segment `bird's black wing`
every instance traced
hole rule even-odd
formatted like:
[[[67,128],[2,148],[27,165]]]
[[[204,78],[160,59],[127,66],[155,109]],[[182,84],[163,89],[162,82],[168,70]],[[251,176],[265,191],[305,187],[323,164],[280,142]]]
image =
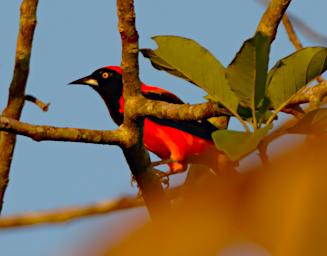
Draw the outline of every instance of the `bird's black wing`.
[[[179,98],[175,95],[171,93],[167,92],[146,91],[142,91],[143,96],[147,98],[148,99],[156,100],[160,101],[164,101],[168,103],[180,104],[184,104],[184,102]]]
[[[217,130],[217,128],[207,120],[195,121],[177,121],[169,119],[161,119],[154,117],[146,117],[150,120],[161,125],[172,127],[183,131],[198,137],[208,140],[212,140],[211,133]],[[170,103],[179,104],[184,104],[184,102],[175,95],[171,93],[167,92],[160,92],[158,93],[154,91],[143,91],[142,93],[146,98],[154,100],[163,101]]]
[[[152,121],[161,125],[172,127],[183,131],[198,137],[201,138],[208,140],[212,140],[211,133],[217,130],[217,128],[209,122],[207,120],[197,121],[177,121],[169,119],[161,119],[154,117],[146,117]]]

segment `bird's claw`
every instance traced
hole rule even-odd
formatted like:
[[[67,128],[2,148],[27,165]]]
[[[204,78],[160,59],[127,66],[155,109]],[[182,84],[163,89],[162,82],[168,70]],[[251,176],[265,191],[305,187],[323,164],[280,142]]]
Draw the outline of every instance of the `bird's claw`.
[[[151,166],[151,171],[159,178],[161,182],[165,187],[167,190],[170,186],[170,181],[169,176],[173,174],[174,173],[161,171],[152,167]],[[131,186],[137,185],[136,179],[134,175],[132,175],[131,180],[130,182]],[[139,189],[138,193],[138,197],[141,197],[142,195],[142,193],[140,189]]]
[[[153,168],[154,173],[158,176],[161,182],[161,183],[165,185],[167,189],[169,188],[170,184],[169,175],[170,177],[171,173],[158,170]]]
[[[155,175],[159,178],[161,182],[165,187],[167,190],[170,186],[170,181],[169,176],[175,173],[171,171],[166,172],[159,170],[155,168],[154,167],[165,164],[174,163],[175,161],[171,159],[165,159],[167,160],[162,160],[154,162],[153,161],[149,167],[149,170],[154,172]],[[134,176],[132,176],[131,181],[131,186],[133,186],[136,182],[136,180]],[[140,195],[140,190],[139,193]]]

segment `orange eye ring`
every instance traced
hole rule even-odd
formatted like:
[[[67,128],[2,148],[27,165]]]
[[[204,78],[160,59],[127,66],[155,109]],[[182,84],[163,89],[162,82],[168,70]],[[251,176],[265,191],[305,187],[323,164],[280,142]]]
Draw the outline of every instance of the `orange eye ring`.
[[[102,77],[103,79],[107,79],[109,77],[109,73],[108,72],[104,72],[103,74],[102,72]]]

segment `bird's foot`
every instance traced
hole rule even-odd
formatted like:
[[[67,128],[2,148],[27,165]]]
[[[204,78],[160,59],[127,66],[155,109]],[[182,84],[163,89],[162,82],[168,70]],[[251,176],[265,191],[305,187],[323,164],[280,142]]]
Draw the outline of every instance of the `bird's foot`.
[[[130,184],[133,188],[135,184],[137,185],[136,179],[134,175],[131,176]]]
[[[170,181],[169,176],[173,173],[167,172],[166,172],[153,168],[152,167],[153,172],[158,176],[161,182],[165,187],[167,189],[168,189],[170,185]]]
[[[166,172],[159,170],[155,168],[154,167],[166,164],[171,164],[177,162],[171,159],[166,159],[164,160],[163,160],[152,162],[149,168],[151,168],[154,173],[158,176],[161,181],[162,184],[165,185],[165,188],[168,189],[170,185],[170,181],[169,176],[175,173],[171,171]]]
[[[163,160],[152,162],[149,167],[149,171],[153,171],[155,175],[159,178],[161,182],[165,187],[167,189],[168,189],[170,185],[170,181],[169,177],[174,174],[179,173],[185,170],[184,168],[180,168],[180,166],[184,166],[183,165],[171,159],[165,159],[167,160]],[[169,168],[172,169],[167,172],[159,170],[153,167],[163,165],[165,164],[170,164],[175,167],[174,165],[175,165],[179,168]],[[132,176],[131,181],[131,186],[133,186],[136,182],[136,180],[134,176]],[[174,169],[178,169],[178,170],[176,170]],[[179,169],[183,169],[181,170],[179,170]]]
[[[153,168],[151,168],[151,171],[159,178],[161,182],[165,187],[165,189],[168,189],[170,185],[170,183],[169,176],[175,173],[167,172],[166,172]],[[130,183],[133,188],[136,183],[137,188],[138,186],[135,176],[132,176],[131,179]],[[141,191],[139,188],[138,197],[141,197],[142,195]]]

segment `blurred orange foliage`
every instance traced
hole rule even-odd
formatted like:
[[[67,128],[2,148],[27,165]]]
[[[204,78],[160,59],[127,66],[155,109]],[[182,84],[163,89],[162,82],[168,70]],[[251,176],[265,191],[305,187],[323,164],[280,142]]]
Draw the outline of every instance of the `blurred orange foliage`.
[[[254,168],[245,173],[217,176],[208,175],[199,182],[185,186],[180,193],[171,210],[165,212],[156,220],[148,223],[128,236],[118,244],[110,248],[98,248],[98,255],[220,255],[224,256],[239,255],[283,255],[288,256],[327,255],[327,147],[327,135],[309,135],[303,144],[296,146],[292,150],[273,160],[269,167]],[[105,239],[102,234],[100,239]]]

